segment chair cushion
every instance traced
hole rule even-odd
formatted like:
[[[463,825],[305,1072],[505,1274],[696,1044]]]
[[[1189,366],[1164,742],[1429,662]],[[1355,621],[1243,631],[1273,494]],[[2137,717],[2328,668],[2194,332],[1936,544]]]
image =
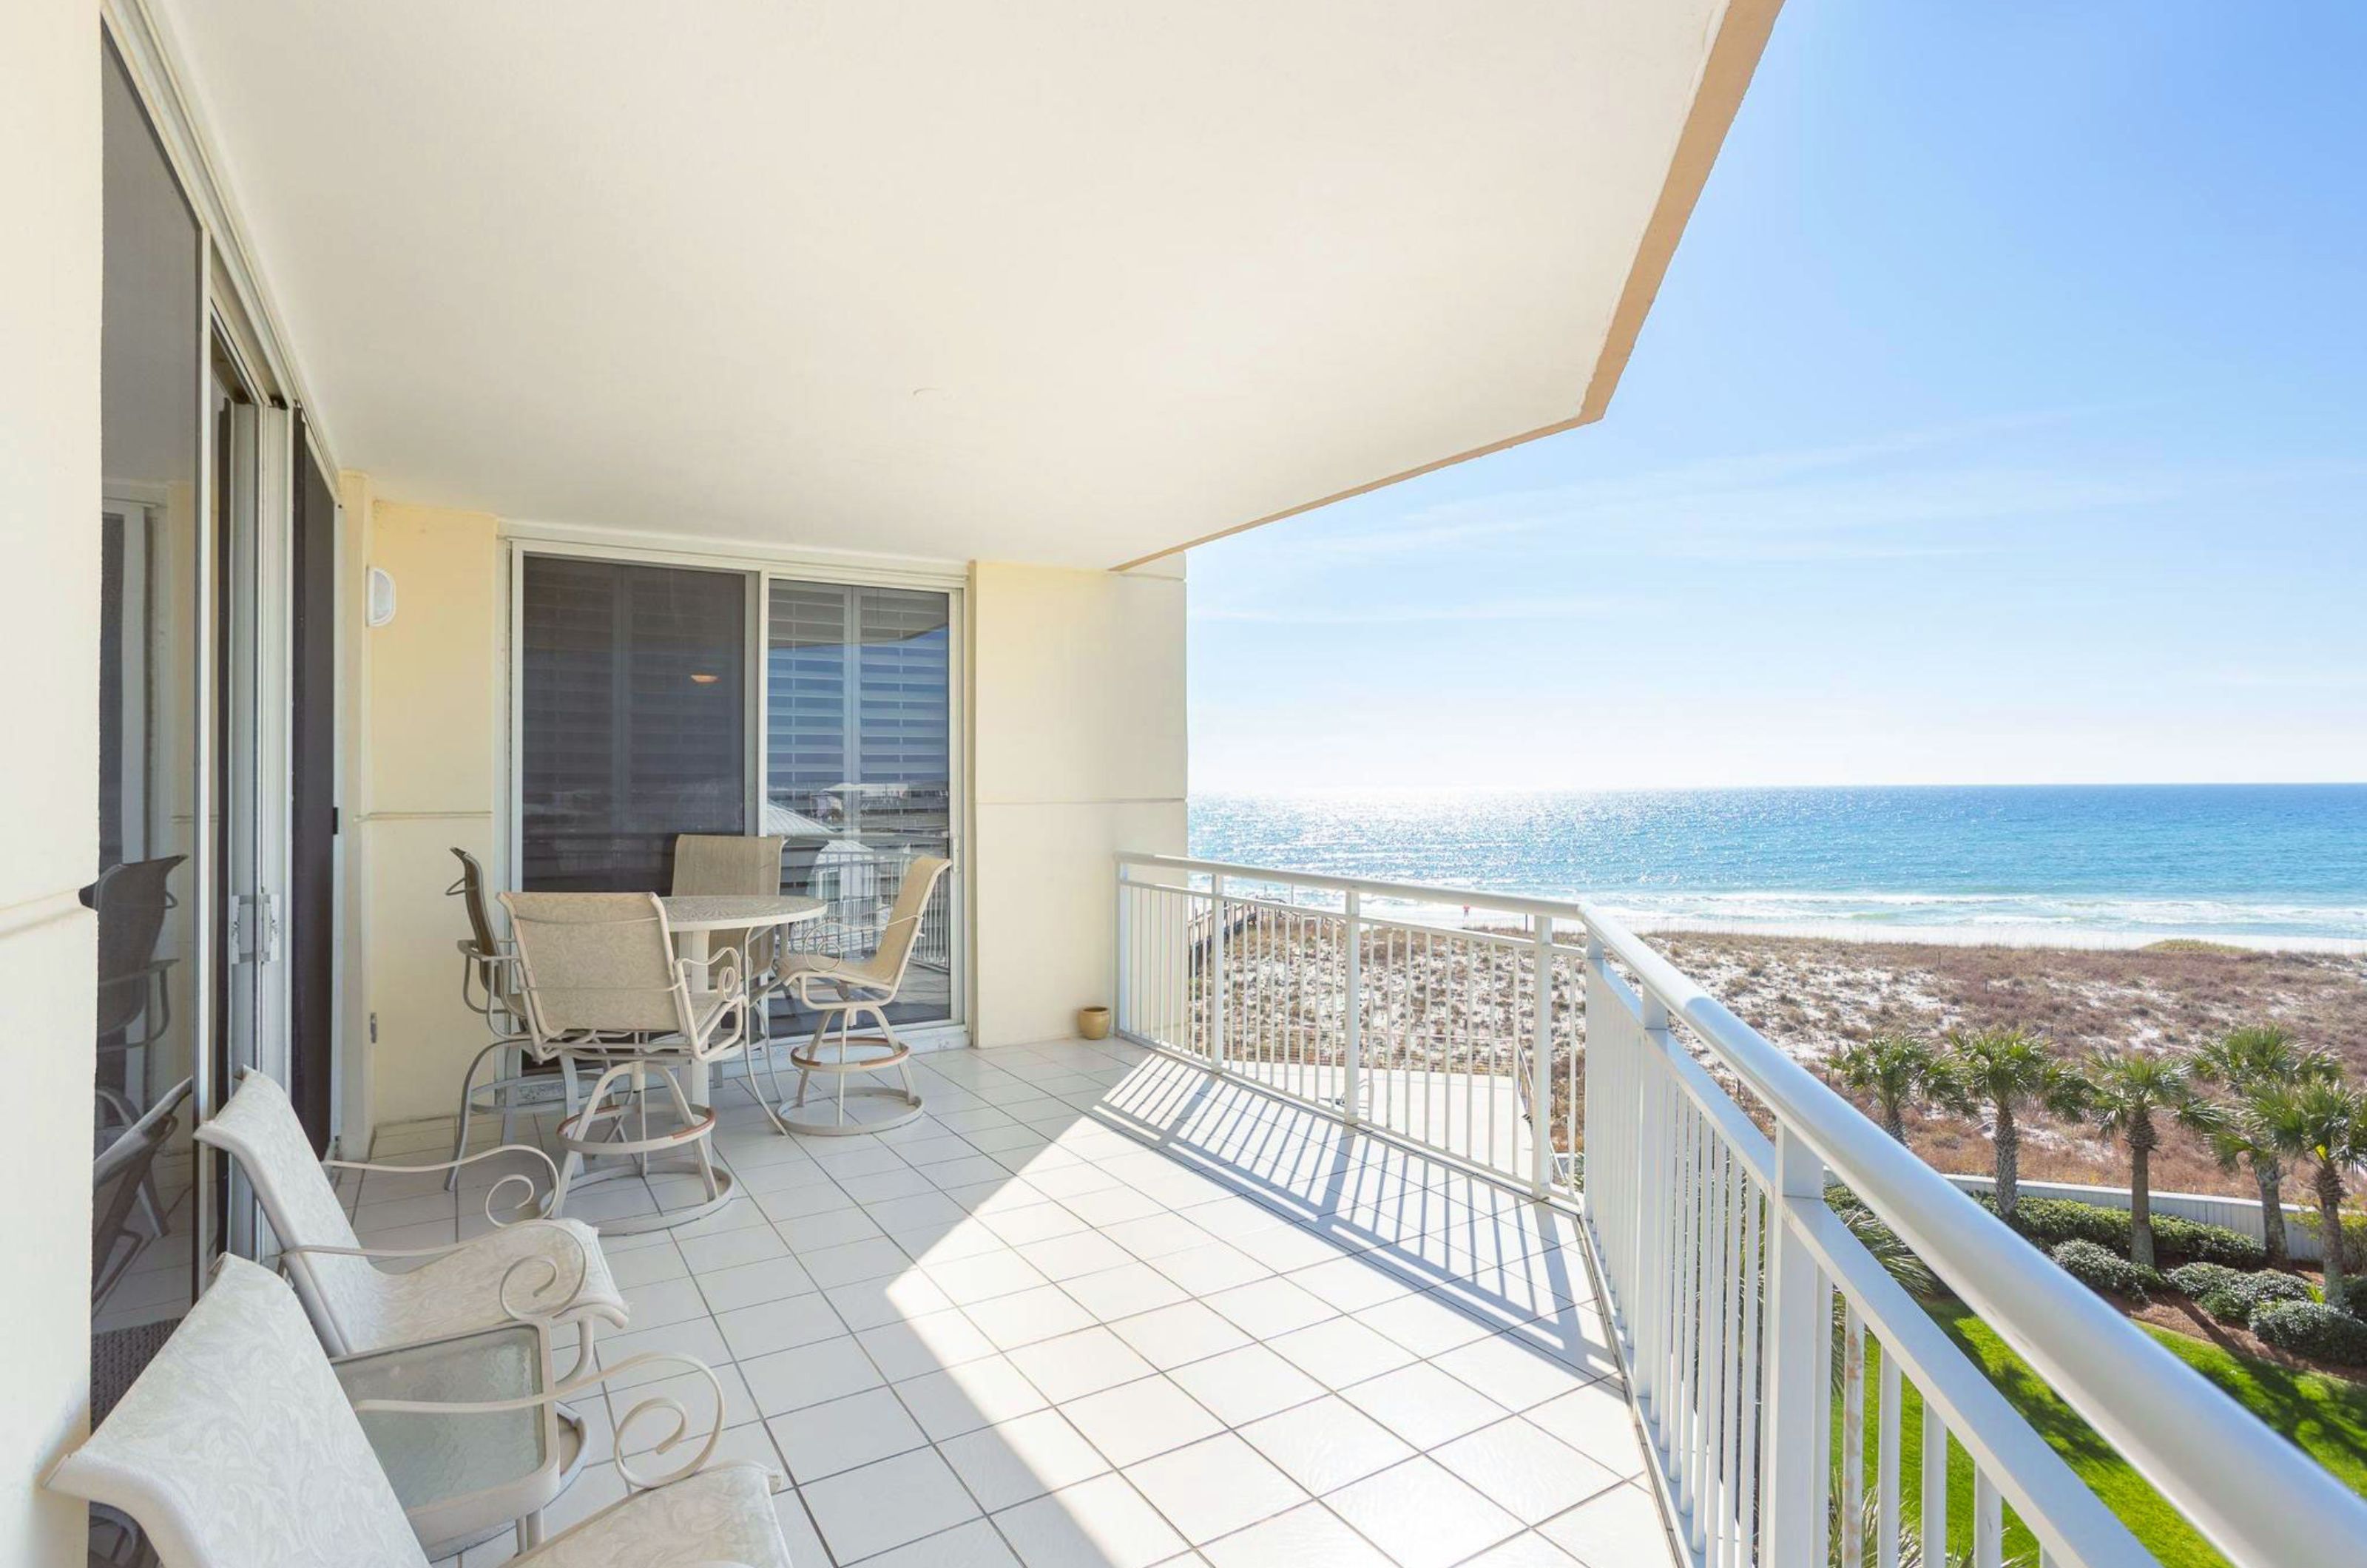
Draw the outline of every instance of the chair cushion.
[[[603,1256],[596,1230],[578,1220],[529,1219],[477,1237],[456,1251],[408,1272],[382,1274],[383,1297],[370,1325],[373,1346],[415,1342],[473,1331],[503,1323],[510,1314],[503,1301],[503,1280],[517,1269],[508,1290],[509,1304],[521,1311],[569,1320],[594,1314],[620,1328],[627,1321],[624,1304]],[[545,1286],[553,1276],[527,1259],[545,1259],[557,1270],[555,1285]],[[569,1292],[580,1271],[583,1283]]]
[[[727,1462],[670,1485],[629,1496],[536,1549],[511,1560],[514,1568],[699,1568],[718,1562],[753,1568],[792,1568],[788,1551],[774,1511],[768,1472],[755,1465]]]
[[[189,1568],[425,1568],[426,1558],[293,1292],[267,1270],[232,1256],[222,1260],[212,1284],[97,1430],[47,1479],[56,1490],[119,1509],[138,1522],[164,1563]]]

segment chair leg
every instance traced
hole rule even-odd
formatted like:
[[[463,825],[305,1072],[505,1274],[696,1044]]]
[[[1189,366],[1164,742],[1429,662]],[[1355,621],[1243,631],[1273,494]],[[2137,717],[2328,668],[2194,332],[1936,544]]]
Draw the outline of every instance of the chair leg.
[[[756,1054],[761,1049],[764,1071],[771,1086],[773,1104],[778,1106],[782,1095],[771,1028],[770,995],[752,1004],[753,1035],[745,1055],[747,1082],[750,1091],[762,1102],[763,1097],[756,1088]]]
[[[843,1068],[848,1059],[851,1044],[851,1032],[855,1013],[853,1007],[840,1012],[839,1045],[837,1060]],[[842,1071],[834,1075],[837,1096],[837,1123],[843,1127],[846,1122],[845,1097],[849,1074]]]
[[[504,1043],[499,1054],[499,1070],[502,1085],[499,1090],[501,1112],[501,1140],[505,1145],[515,1142],[515,1110],[518,1081],[523,1072],[522,1051],[517,1047]]]
[[[575,1177],[583,1163],[581,1156],[571,1147],[565,1151],[560,1163],[558,1178],[545,1215],[550,1218],[561,1218],[566,1197]]]
[[[465,1071],[458,1111],[455,1141],[450,1157],[457,1162],[465,1156],[473,1107],[472,1090],[475,1075],[489,1055],[502,1049],[499,1042],[480,1050]],[[447,1173],[445,1190],[457,1190],[459,1171],[457,1167]]]
[[[818,1014],[816,1028],[808,1044],[806,1055],[818,1060],[833,1016],[832,1011],[825,1010]],[[800,1066],[795,1105],[800,1109],[806,1104],[810,1078],[810,1071]]]
[[[631,1087],[637,1117],[636,1141],[646,1142],[648,1135],[648,1090],[645,1069],[636,1063],[631,1075]],[[637,1169],[645,1179],[649,1172],[648,1156],[644,1154],[635,1156]]]
[[[894,1032],[885,1014],[883,1006],[875,1004],[868,1010],[877,1021],[882,1037],[891,1048],[891,1053],[901,1050],[900,1042]],[[908,1052],[897,1064],[898,1069],[907,1100],[913,1104],[919,1104],[919,1097],[913,1084],[911,1068],[911,1058]]]
[[[568,1146],[560,1166],[558,1181],[545,1214],[550,1218],[562,1217],[565,1198],[580,1169],[585,1168],[585,1159],[576,1147]],[[618,1064],[605,1070],[596,1079],[582,1111],[571,1112],[571,1121],[579,1116],[588,1120],[596,1115],[609,1090],[621,1075],[627,1074],[635,1064]],[[584,1142],[585,1126],[578,1122],[572,1135],[576,1142]],[[572,1081],[574,1075],[570,1067],[569,1076]]]
[[[697,1164],[708,1199],[711,1201],[720,1194],[711,1162],[708,1138],[702,1136],[692,1142],[692,1150]],[[669,1089],[677,1112],[686,1128],[697,1120],[696,1113],[672,1069],[661,1069],[661,1075]]]
[[[783,1094],[777,1070],[777,1058],[773,1042],[769,1034],[769,1019],[766,1024],[764,1037],[764,1062],[765,1071],[772,1088],[774,1104],[777,1106],[781,1101]],[[751,1075],[753,1088],[753,1065]]]

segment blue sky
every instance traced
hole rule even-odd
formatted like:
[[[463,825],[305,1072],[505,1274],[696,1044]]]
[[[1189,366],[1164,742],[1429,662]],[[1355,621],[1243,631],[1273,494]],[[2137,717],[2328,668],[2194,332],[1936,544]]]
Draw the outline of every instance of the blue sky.
[[[1194,789],[2367,779],[2367,7],[2329,0],[2287,5],[1790,0],[1605,421],[1194,551],[1191,676]]]

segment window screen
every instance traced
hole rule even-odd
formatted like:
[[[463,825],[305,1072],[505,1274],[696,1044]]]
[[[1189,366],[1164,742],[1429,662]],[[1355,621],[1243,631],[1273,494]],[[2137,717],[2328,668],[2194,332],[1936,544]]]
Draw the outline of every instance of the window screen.
[[[740,833],[747,830],[746,579],[739,574],[642,566],[567,557],[529,555],[524,560],[521,678],[522,886],[532,890],[663,890],[670,886],[672,841],[680,833]]]

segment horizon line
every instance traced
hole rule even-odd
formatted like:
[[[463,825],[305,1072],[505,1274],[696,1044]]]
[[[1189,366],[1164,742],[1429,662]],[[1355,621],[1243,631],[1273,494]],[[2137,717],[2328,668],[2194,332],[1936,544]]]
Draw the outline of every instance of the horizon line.
[[[1234,785],[1187,786],[1186,799],[1203,795],[1564,794],[1701,793],[1778,790],[1899,790],[1979,789],[2004,790],[2060,789],[2367,789],[2367,779],[2155,779],[2113,781],[2058,781],[1787,783],[1575,784],[1280,784],[1248,787]]]

